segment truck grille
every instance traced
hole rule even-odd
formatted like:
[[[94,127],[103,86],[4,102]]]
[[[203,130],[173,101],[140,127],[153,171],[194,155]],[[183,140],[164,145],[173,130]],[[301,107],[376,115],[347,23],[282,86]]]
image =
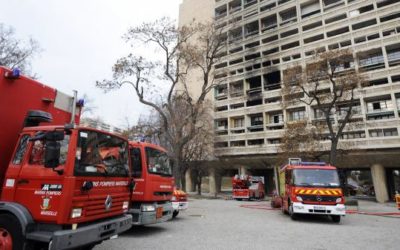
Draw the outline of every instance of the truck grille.
[[[321,202],[327,202],[336,203],[336,199],[341,197],[337,196],[326,196],[308,195],[302,195],[300,196],[303,200],[303,203],[312,202],[312,203]]]
[[[105,203],[108,195],[101,195],[81,196],[73,197],[73,207],[79,207],[83,208],[83,212],[82,217],[85,217],[85,219],[97,219],[112,215],[121,214],[123,213],[122,208],[124,201],[128,201],[130,197],[125,194],[114,194],[110,195],[112,199],[112,203],[111,207],[107,210]]]

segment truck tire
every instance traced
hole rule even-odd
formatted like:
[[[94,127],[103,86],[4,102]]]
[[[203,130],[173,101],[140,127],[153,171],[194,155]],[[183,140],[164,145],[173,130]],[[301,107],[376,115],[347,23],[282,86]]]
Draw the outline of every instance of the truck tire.
[[[332,215],[331,217],[333,222],[338,223],[340,223],[341,219],[341,216],[339,215]]]
[[[25,238],[22,233],[22,229],[20,224],[18,220],[15,216],[8,214],[3,214],[1,215],[0,216],[0,247],[1,249],[10,250],[20,250],[24,249],[25,245]]]
[[[293,212],[293,205],[291,202],[288,208],[289,211],[288,212],[292,220],[296,220],[297,219],[297,215]]]
[[[179,213],[179,211],[173,211],[173,213],[172,217],[175,218]]]

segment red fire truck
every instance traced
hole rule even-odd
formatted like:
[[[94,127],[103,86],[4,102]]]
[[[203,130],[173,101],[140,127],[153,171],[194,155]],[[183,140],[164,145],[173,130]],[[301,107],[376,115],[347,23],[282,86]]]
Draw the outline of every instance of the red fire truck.
[[[264,182],[264,178],[261,176],[235,175],[232,179],[232,198],[237,200],[248,199],[248,200],[253,199],[263,199],[265,196]]]
[[[181,211],[188,209],[188,194],[183,191],[178,189],[174,189],[173,194],[171,201],[172,201],[173,213],[173,218],[175,218],[179,213]]]
[[[76,99],[26,77],[19,75],[18,71],[0,67],[0,113],[2,118],[0,133],[0,180],[2,184],[0,208],[0,245],[2,249],[34,249],[39,246],[48,249],[68,249],[77,247],[90,248],[104,240],[115,236],[131,227],[131,216],[127,214],[133,183],[129,177],[129,161],[128,142],[122,138],[109,133],[77,126],[80,111]],[[113,151],[109,155],[106,151]],[[44,127],[41,123],[47,123]]]
[[[297,214],[307,214],[330,215],[333,221],[339,223],[341,218],[345,213],[344,196],[340,184],[336,167],[330,165],[323,162],[303,162],[299,159],[291,159],[288,165],[283,166],[279,171],[279,178],[275,178],[277,181],[276,185],[278,190],[277,196],[273,197],[272,205],[282,204],[282,211],[290,215],[292,219],[296,219]]]
[[[132,173],[136,184],[135,190],[132,195],[130,212],[133,217],[133,225],[145,225],[167,221],[172,218],[172,213],[173,213],[171,201],[173,191],[174,181],[172,175],[172,171],[169,159],[165,149],[154,144],[142,142],[130,142],[131,164]]]

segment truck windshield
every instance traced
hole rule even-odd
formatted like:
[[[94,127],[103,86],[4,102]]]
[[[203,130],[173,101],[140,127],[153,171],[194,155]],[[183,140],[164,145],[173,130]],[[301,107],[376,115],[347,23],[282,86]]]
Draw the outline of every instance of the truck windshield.
[[[129,175],[128,164],[127,142],[118,137],[94,131],[86,130],[81,130],[79,133],[75,161],[75,176],[122,176],[124,177]]]
[[[166,176],[172,176],[172,171],[169,159],[166,153],[153,148],[146,147],[146,154],[147,158],[148,170],[149,173],[161,175]]]
[[[336,170],[309,169],[295,169],[293,172],[293,184],[297,186],[313,186],[334,187],[339,187],[340,185],[339,178]]]

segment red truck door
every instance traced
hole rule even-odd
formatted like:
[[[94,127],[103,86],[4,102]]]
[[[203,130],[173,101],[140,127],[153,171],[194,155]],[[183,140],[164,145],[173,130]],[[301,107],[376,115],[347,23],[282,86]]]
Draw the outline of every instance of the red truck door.
[[[63,187],[63,176],[54,171],[53,169],[44,167],[44,141],[40,140],[29,142],[25,155],[26,154],[20,165],[20,171],[15,183],[15,192],[14,201],[23,205],[40,221],[54,221],[54,217],[58,217],[57,216],[61,207],[61,195]],[[68,147],[69,138],[68,137],[61,143],[64,147]],[[60,158],[66,159],[66,156],[61,156]],[[65,149],[60,152],[68,152]]]
[[[287,212],[289,205],[288,201],[290,197],[291,187],[292,171],[290,170],[286,170],[285,173],[285,191],[283,199],[283,207]]]

